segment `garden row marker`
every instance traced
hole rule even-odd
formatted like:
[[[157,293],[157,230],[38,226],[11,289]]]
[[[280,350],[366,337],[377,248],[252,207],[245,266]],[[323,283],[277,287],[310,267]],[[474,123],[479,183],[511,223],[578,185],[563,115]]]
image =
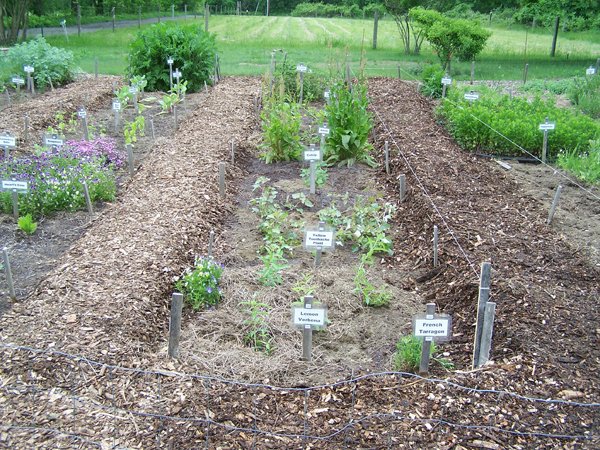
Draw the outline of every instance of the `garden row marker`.
[[[31,93],[33,96],[35,93],[34,81],[31,74],[34,72],[34,67],[31,65],[25,65],[23,69],[27,74],[27,88]]]
[[[304,151],[303,154],[304,160],[309,162],[310,166],[310,194],[316,194],[316,162],[322,159],[322,150],[316,150],[315,144],[311,143],[309,149]]]
[[[335,248],[335,233],[333,229],[326,227],[325,222],[320,221],[317,227],[307,227],[304,233],[304,248],[308,251],[316,250],[315,261],[315,267],[319,267],[323,250],[333,251]]]
[[[113,33],[115,32],[116,22],[116,7],[113,7],[111,13],[112,11],[112,29]]]
[[[547,224],[550,225],[554,216],[556,208],[558,204],[559,200],[563,187],[564,186],[560,185],[557,188],[549,213],[548,219],[547,220]]]
[[[451,320],[450,316],[443,314],[435,314],[436,307],[435,303],[426,303],[426,315],[420,314],[413,318],[413,335],[418,338],[423,338],[421,355],[419,369],[419,374],[424,375],[428,374],[428,368],[430,359],[431,347],[431,343],[435,340],[445,340],[449,338],[451,331]]]
[[[128,158],[128,162],[130,177],[133,177],[134,173],[134,157],[133,153],[132,146],[131,144],[126,144]]]
[[[438,255],[438,253],[439,233],[438,226],[434,224],[433,239],[433,265],[435,269],[439,264]]]
[[[214,230],[211,230],[209,234],[208,251],[208,258],[211,259],[212,259],[212,255],[214,242],[214,234],[215,236]]]
[[[64,34],[67,42],[69,41],[68,33],[66,25],[66,20],[63,19],[60,23],[60,25],[63,29]]]
[[[231,162],[233,166],[235,163],[235,143],[233,139],[231,141]]]
[[[167,59],[167,62],[169,66],[169,73],[170,89],[173,89],[173,65],[174,61],[173,57],[169,56]]]
[[[389,157],[389,147],[387,139],[384,143],[384,152],[385,166],[386,174],[388,175],[390,174]]]
[[[11,82],[15,85],[17,90],[17,93],[20,97],[20,87],[23,85],[25,85],[25,79],[21,78],[23,77],[16,76],[11,78]],[[7,96],[8,98],[8,90],[6,90]],[[9,99],[10,101],[10,96]]]
[[[59,147],[64,145],[64,141],[63,137],[59,137],[56,133],[51,135],[44,135],[43,142],[44,146],[49,147],[53,147],[51,148],[56,149]]]
[[[2,135],[0,135],[0,144],[4,149],[4,158],[8,160],[9,154],[9,149],[11,148],[15,148],[16,146],[16,138],[12,136],[7,132],[6,132]]]
[[[398,78],[400,81],[401,77],[401,71],[399,63],[397,67],[398,74]]]
[[[442,98],[445,98],[446,96],[447,87],[452,84],[452,80],[448,74],[447,74],[441,79],[442,87]]]
[[[350,69],[350,65],[347,61],[346,66],[346,82],[350,90],[351,90],[351,80]]]
[[[177,129],[178,125],[178,120],[177,105],[173,105],[173,111],[174,117],[175,129]]]
[[[306,73],[308,69],[307,66],[301,63],[297,65],[296,69],[299,74],[300,78],[300,92],[299,103],[302,104],[303,100],[303,91],[304,77],[304,73]]]
[[[182,311],[183,301],[183,294],[179,293],[173,293],[172,297],[169,330],[169,337],[168,354],[170,358],[176,358],[178,355],[179,344],[181,331]]]
[[[29,115],[30,114],[26,113],[24,119],[24,140],[28,140],[29,126]]]
[[[98,58],[96,57],[95,56],[94,63],[95,78],[98,78],[99,74],[98,62]]]
[[[89,131],[87,120],[87,114],[86,110],[82,107],[77,113],[79,118],[81,119],[83,134],[85,140],[88,141],[90,140]]]
[[[373,41],[372,46],[375,51],[377,48],[377,39],[378,27],[379,15],[377,9],[374,13],[374,18],[373,37]]]
[[[171,11],[172,19],[176,18],[175,17],[175,11],[174,4],[172,4],[171,7]]]
[[[3,249],[3,258],[5,274],[9,290],[9,294],[12,300],[16,300],[16,296],[14,286],[8,251],[5,246]]]
[[[330,135],[330,130],[328,126],[327,122],[324,122],[322,126],[318,128],[318,132],[321,136],[320,146],[321,154],[321,160],[324,155],[325,151],[325,142],[326,136]],[[328,98],[328,94],[327,97],[325,98]],[[328,91],[325,92],[328,93]]]
[[[219,166],[219,192],[221,199],[225,198],[225,163],[220,161]]]
[[[485,309],[482,333],[480,347],[480,352],[478,366],[482,366],[489,360],[489,356],[491,349],[491,345],[493,332],[493,328],[496,306],[496,302],[488,302]]]
[[[8,89],[5,89],[5,93],[7,98],[7,104],[10,105],[11,105],[11,99]]]
[[[129,93],[133,95],[133,101],[136,114],[137,113],[139,113],[138,100],[138,90],[137,86],[133,85],[131,86],[129,86]]]
[[[399,177],[399,190],[400,202],[403,202],[405,198],[406,194],[406,178],[405,174],[400,174]]]
[[[523,83],[525,85],[527,81],[528,73],[529,64],[527,63],[526,62],[524,70]]]
[[[471,65],[470,83],[472,85],[474,84],[475,72],[475,60],[472,60]]]
[[[464,96],[465,100],[469,101],[470,106],[473,102],[474,101],[479,99],[479,93],[472,90],[468,93],[465,93]]]
[[[298,328],[302,329],[303,333],[302,351],[302,360],[309,362],[312,360],[312,333],[313,329],[324,329],[327,325],[327,309],[325,305],[317,304],[313,304],[313,296],[309,295],[304,297],[302,307],[298,306],[292,306],[292,315],[293,325]]]
[[[28,185],[27,181],[17,181],[14,177],[9,180],[1,180],[1,186],[3,191],[11,191],[11,197],[13,209],[13,216],[16,222],[19,217],[18,200],[18,193],[28,193]]]
[[[153,141],[155,138],[155,133],[154,120],[152,116],[150,119],[151,133]]]
[[[548,117],[545,118],[545,123],[539,125],[539,130],[543,131],[543,138],[542,159],[542,163],[546,163],[547,156],[548,136],[548,131],[555,129],[556,124],[553,122],[549,122]]]
[[[488,321],[486,321],[486,314],[488,307],[495,312],[495,303],[489,302],[491,277],[491,263],[487,262],[483,262],[481,266],[476,325],[474,346],[473,359],[473,368],[479,367],[487,362],[489,355],[489,349],[485,353],[485,348],[482,348],[482,340],[491,340],[491,334],[484,337],[484,330],[490,334],[494,325],[489,323],[489,319],[491,312],[487,313]],[[493,314],[491,319],[493,324]]]
[[[120,113],[122,105],[118,99],[114,99],[112,103],[112,109],[114,112],[114,125],[115,133],[117,133],[120,120]]]
[[[206,80],[204,80],[204,84],[205,92],[208,92],[208,89]]]
[[[92,216],[93,214],[93,209],[91,200],[87,183],[85,180],[83,183],[84,194],[88,211],[89,215]]]
[[[586,75],[590,76],[596,74],[596,70],[594,66],[592,65],[587,69],[586,70]]]

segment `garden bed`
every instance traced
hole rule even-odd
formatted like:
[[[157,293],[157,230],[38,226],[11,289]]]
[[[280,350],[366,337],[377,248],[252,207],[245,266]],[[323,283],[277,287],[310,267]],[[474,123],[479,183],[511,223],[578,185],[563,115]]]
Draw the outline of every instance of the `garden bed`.
[[[599,426],[598,408],[546,403],[477,389],[498,389],[529,397],[598,402],[598,269],[583,252],[577,251],[552,227],[546,226],[547,208],[525,193],[519,183],[533,190],[525,177],[518,183],[493,162],[483,161],[461,151],[433,117],[432,105],[399,80],[374,79],[369,82],[379,162],[384,139],[392,148],[391,175],[380,169],[336,169],[316,199],[319,206],[327,205],[332,193],[379,195],[398,206],[392,229],[395,254],[376,259],[375,283],[388,283],[395,299],[389,309],[371,310],[354,297],[349,270],[358,258],[347,249],[325,256],[315,282],[330,310],[330,331],[316,333],[314,362],[300,363],[300,334],[289,324],[290,289],[312,265],[312,256],[299,250],[285,272],[286,284],[268,290],[257,283],[258,220],[248,206],[257,176],[268,175],[282,193],[302,190],[297,163],[266,166],[255,159],[259,134],[254,99],[259,87],[256,79],[228,79],[214,88],[171,138],[161,138],[116,203],[106,208],[29,297],[15,304],[0,320],[2,342],[34,348],[3,348],[2,369],[2,444],[18,448],[35,445],[181,447],[209,446],[274,448],[339,447],[395,448],[528,448],[597,447],[593,430]],[[442,347],[459,370],[446,374],[437,366],[436,375],[447,380],[428,380],[397,374],[347,380],[366,372],[390,370],[390,357],[400,334],[410,332],[410,317],[428,301],[436,301],[439,310],[453,315],[453,339]],[[223,305],[214,310],[185,314],[180,361],[165,358],[168,303],[174,280],[197,254],[206,254],[209,230],[216,231],[215,258],[225,263]],[[495,364],[470,372],[479,262],[492,260],[492,299],[498,303],[492,358]],[[273,356],[262,355],[243,344],[244,314],[238,303],[255,295],[269,303],[277,342]],[[227,201],[218,197],[217,163],[230,160],[229,140],[236,141],[236,165],[227,164]],[[433,224],[440,225],[441,268],[432,271],[431,241]],[[397,175],[407,173],[409,192],[404,203],[397,197]],[[311,382],[333,383],[343,378],[343,382],[303,390]],[[260,385],[226,381],[222,378],[265,383]],[[400,157],[396,142],[406,158]]]

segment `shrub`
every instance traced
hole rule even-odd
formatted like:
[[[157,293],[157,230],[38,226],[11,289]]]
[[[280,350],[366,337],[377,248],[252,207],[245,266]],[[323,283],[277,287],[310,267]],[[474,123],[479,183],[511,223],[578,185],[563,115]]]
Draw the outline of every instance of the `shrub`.
[[[18,218],[18,225],[19,229],[29,235],[34,234],[37,229],[37,224],[33,219],[31,214],[26,215]]]
[[[299,101],[300,93],[300,75],[296,70],[297,64],[286,57],[283,62],[276,65],[275,72],[275,78],[284,85],[285,93],[291,101]],[[312,101],[322,99],[326,86],[325,78],[322,73],[312,70],[303,74],[303,102],[308,103]]]
[[[191,305],[194,311],[204,307],[217,305],[221,297],[221,291],[219,287],[220,280],[224,267],[210,258],[196,258],[193,268],[187,268],[182,275],[180,279],[176,281],[175,287],[179,292],[183,293],[186,299]]]
[[[261,145],[263,152],[261,156],[267,164],[280,161],[288,161],[297,160],[301,153],[302,147],[300,143],[299,135],[302,117],[300,113],[299,106],[295,103],[284,101],[279,101],[273,97],[269,100],[261,115],[263,133],[263,142]]]
[[[595,75],[582,78],[576,78],[568,91],[568,95],[571,101],[584,113],[594,118],[600,118],[600,75]]]
[[[444,75],[443,70],[438,66],[434,65],[430,65],[425,67],[421,75],[423,83],[421,86],[420,90],[423,95],[434,98],[440,98],[442,95],[443,85],[442,87],[441,81]]]
[[[589,141],[600,136],[600,125],[590,118],[580,113],[570,110],[556,107],[551,100],[546,101],[536,98],[532,102],[522,98],[513,99],[488,91],[470,106],[463,98],[464,91],[458,89],[451,92],[448,100],[444,101],[438,109],[438,113],[445,119],[447,127],[457,142],[465,149],[471,151],[483,151],[508,156],[523,156],[520,149],[491,129],[486,124],[498,131],[537,157],[541,156],[543,133],[539,131],[539,124],[543,123],[546,117],[557,124],[556,129],[548,134],[548,159],[553,160],[560,150],[570,151],[576,149],[578,153],[584,153],[589,147]]]
[[[3,70],[11,74],[23,74],[23,66],[30,65],[34,66],[33,78],[37,87],[44,89],[49,86],[51,81],[53,86],[63,85],[73,80],[75,67],[73,53],[67,50],[54,47],[47,43],[43,37],[39,36],[32,40],[16,45],[10,48],[4,62],[5,66]]]
[[[325,160],[329,164],[346,164],[350,166],[357,162],[362,162],[374,167],[376,163],[369,153],[373,146],[367,141],[372,125],[372,118],[367,109],[368,105],[366,86],[362,83],[355,85],[350,89],[342,83],[338,81],[331,90],[330,97],[330,102],[326,107],[327,119],[331,133],[327,136]]]
[[[174,60],[174,68],[179,68],[183,76],[188,82],[188,92],[198,92],[203,88],[204,82],[211,83],[210,78],[213,72],[216,49],[214,36],[194,26],[170,26],[164,23],[154,25],[139,32],[130,46],[128,75],[130,77],[146,75],[148,91],[167,91],[170,87],[167,58],[171,56]]]

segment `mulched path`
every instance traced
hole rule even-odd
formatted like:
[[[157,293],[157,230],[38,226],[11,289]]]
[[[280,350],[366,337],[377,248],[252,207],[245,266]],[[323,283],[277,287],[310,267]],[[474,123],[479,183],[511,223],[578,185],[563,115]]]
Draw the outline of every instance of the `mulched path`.
[[[453,314],[453,340],[443,346],[460,369],[431,380],[405,375],[383,375],[310,389],[277,388],[226,382],[220,379],[187,375],[195,368],[179,361],[169,362],[156,350],[165,337],[171,279],[192,261],[193,249],[205,249],[209,228],[219,229],[230,214],[236,179],[241,177],[257,126],[254,98],[259,80],[236,78],[217,85],[170,139],[160,139],[119,200],[101,215],[27,300],[16,305],[0,319],[0,335],[3,345],[0,372],[0,444],[12,448],[116,448],[120,447],[163,448],[476,448],[597,448],[599,443],[593,433],[599,424],[598,408],[531,400],[512,395],[481,390],[499,389],[530,397],[572,399],[585,403],[598,402],[598,344],[597,325],[598,271],[544,222],[548,213],[521,193],[517,184],[494,165],[463,153],[435,121],[430,103],[415,93],[412,87],[398,80],[370,79],[369,88],[376,119],[377,146],[380,150],[385,139],[398,144],[406,160],[393,151],[391,176],[382,172],[377,182],[398,205],[394,256],[384,261],[392,269],[409,273],[405,287],[438,304],[438,310]],[[469,371],[479,262],[492,261],[492,299],[498,303],[492,358],[496,363],[475,371]],[[229,160],[229,141],[233,139],[242,156],[235,165],[227,164],[228,188],[226,202],[218,197],[217,162]],[[441,231],[441,269],[432,272],[430,242],[434,223]],[[398,202],[396,176],[406,172],[410,189],[405,203]],[[432,200],[464,251],[460,250],[433,208]],[[23,344],[46,352],[4,347],[7,343]],[[59,352],[86,355],[77,359]],[[223,245],[217,238],[217,253]]]

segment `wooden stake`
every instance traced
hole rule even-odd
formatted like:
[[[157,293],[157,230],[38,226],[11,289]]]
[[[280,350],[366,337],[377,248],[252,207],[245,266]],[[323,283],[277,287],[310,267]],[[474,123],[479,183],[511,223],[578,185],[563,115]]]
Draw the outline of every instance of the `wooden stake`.
[[[220,161],[219,166],[219,191],[221,199],[225,198],[225,163]]]
[[[397,69],[398,75],[398,79],[401,79],[401,71],[400,66],[398,63]]]
[[[475,60],[472,60],[471,65],[471,69],[470,84],[472,85],[474,84],[475,72]]]
[[[178,125],[178,120],[177,105],[173,105],[174,120],[175,124],[175,129],[177,129]]]
[[[438,226],[434,224],[433,241],[433,262],[434,268],[438,267],[439,263],[438,256],[438,249],[439,233]]]
[[[300,72],[300,94],[299,103],[302,104],[303,102],[303,92],[304,76],[304,72]]]
[[[214,236],[215,234],[213,230],[211,230],[209,235],[208,250],[208,257],[211,258],[212,258],[213,249],[214,243]]]
[[[528,71],[529,65],[527,62],[525,65],[524,71],[523,84],[526,84],[528,75]]]
[[[310,194],[316,194],[316,161],[310,161]]]
[[[14,286],[8,251],[5,246],[3,249],[3,257],[5,274],[9,291],[9,296],[10,294],[11,299],[16,300],[16,296]]]
[[[304,325],[303,332],[303,341],[302,343],[303,353],[302,360],[309,362],[312,360],[312,325]],[[304,309],[312,309],[313,296],[304,296]]]
[[[94,61],[95,71],[95,78],[98,78],[99,74],[98,62],[98,58],[96,57]]]
[[[419,374],[424,375],[428,373],[428,367],[430,359],[431,347],[432,337],[425,337],[422,344],[422,350],[419,368]],[[433,319],[435,313],[436,307],[435,303],[427,303],[426,308],[426,319]]]
[[[84,194],[88,211],[91,217],[93,214],[93,209],[91,200],[88,187],[87,182],[83,181]]]
[[[319,267],[320,265],[323,250],[322,247],[318,247],[316,251],[315,258],[315,268]],[[318,230],[321,231],[325,231],[325,223],[326,222],[320,221],[318,225]]]
[[[150,120],[151,133],[153,141],[155,138],[155,132],[154,121],[153,116]]]
[[[559,200],[563,187],[562,185],[559,185],[556,190],[555,194],[549,213],[547,221],[547,224],[550,225],[553,219]]]
[[[168,354],[170,358],[177,358],[178,354],[181,330],[183,295],[180,293],[173,293],[172,297],[169,330],[169,339]]]
[[[12,190],[11,197],[13,209],[13,217],[16,223],[17,222],[18,222],[19,215],[18,198],[18,194],[16,190]]]
[[[389,148],[387,139],[384,143],[384,150],[385,166],[386,174],[388,175],[390,174],[389,157]]]
[[[487,262],[483,262],[481,265],[480,279],[478,303],[474,346],[473,359],[473,366],[474,368],[478,367],[479,359],[481,352],[481,342],[483,331],[485,308],[489,298],[490,293],[491,275],[491,263]]]
[[[373,36],[373,40],[372,47],[374,50],[377,49],[377,40],[378,28],[379,14],[377,10],[375,10],[374,15],[374,19]]]
[[[233,139],[231,141],[231,162],[233,166],[235,163],[235,143]]]
[[[404,174],[400,174],[399,177],[399,188],[400,202],[404,202],[406,195],[406,178]]]
[[[482,366],[489,360],[489,356],[491,347],[496,306],[496,303],[492,302],[488,302],[485,307],[483,324],[480,348],[480,352],[478,362],[478,367]]]

